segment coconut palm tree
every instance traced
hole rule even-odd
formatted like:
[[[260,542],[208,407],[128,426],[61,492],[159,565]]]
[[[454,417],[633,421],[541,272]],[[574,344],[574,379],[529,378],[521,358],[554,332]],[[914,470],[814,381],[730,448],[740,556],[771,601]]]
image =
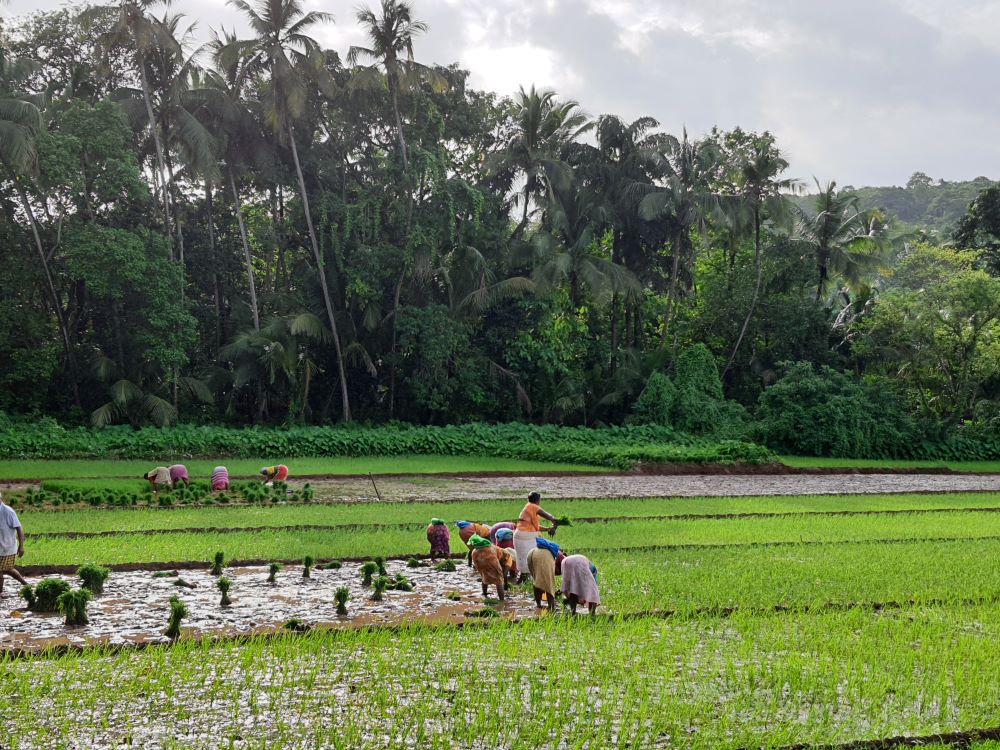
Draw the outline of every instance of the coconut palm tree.
[[[314,11],[304,12],[301,0],[228,0],[229,4],[241,11],[247,18],[256,38],[235,43],[235,47],[246,59],[248,74],[267,74],[267,116],[275,130],[287,143],[291,151],[310,242],[316,264],[337,360],[342,406],[342,418],[347,422],[352,420],[344,359],[334,308],[327,281],[325,264],[318,243],[296,141],[295,122],[303,113],[310,92],[309,85],[317,86],[326,93],[332,94],[333,83],[323,66],[325,60],[317,42],[306,33],[315,25],[332,20],[330,14]]]
[[[568,170],[562,158],[565,147],[593,127],[587,116],[580,110],[578,102],[571,100],[561,102],[556,99],[556,93],[550,90],[538,91],[533,85],[528,93],[521,87],[512,104],[512,116],[516,125],[514,132],[498,153],[492,159],[494,171],[509,170],[514,176],[523,175],[525,183],[521,191],[522,217],[512,236],[519,239],[528,224],[530,203],[542,195],[544,187],[555,180],[568,181]]]
[[[878,224],[870,221],[870,217],[860,210],[857,195],[838,191],[833,180],[824,187],[816,180],[818,192],[815,202],[815,214],[811,215],[801,209],[796,209],[797,217],[796,238],[810,249],[815,259],[818,277],[815,298],[819,302],[834,280],[840,279],[849,288],[860,287],[871,273],[884,269],[885,263],[882,255]]]
[[[788,214],[789,205],[786,194],[797,187],[798,180],[778,177],[788,168],[788,163],[774,144],[774,138],[769,134],[752,138],[748,151],[740,156],[735,168],[737,194],[743,207],[749,211],[754,238],[755,283],[750,305],[728,361],[722,373],[723,377],[733,365],[757,306],[761,289],[763,268],[761,243],[762,221],[765,216],[776,220]]]
[[[533,235],[530,245],[534,253],[532,280],[537,290],[543,293],[568,284],[571,303],[578,308],[583,304],[583,289],[598,298],[627,293],[638,293],[640,286],[638,280],[623,267],[595,253],[596,230],[607,218],[607,210],[602,197],[572,182],[569,186],[552,185],[546,207],[546,228]]]
[[[94,6],[83,11],[86,19],[107,29],[100,37],[99,44],[105,51],[105,57],[111,58],[115,49],[131,50],[139,77],[143,101],[154,147],[156,166],[154,180],[162,189],[162,198],[165,226],[170,232],[170,201],[166,183],[166,163],[164,145],[157,125],[148,73],[149,56],[156,47],[165,48],[178,44],[174,38],[163,36],[162,29],[149,14],[150,9],[161,4],[162,0],[122,0],[116,5]]]
[[[423,81],[428,81],[435,89],[442,90],[447,89],[447,81],[431,68],[414,60],[413,42],[416,37],[424,33],[428,28],[425,22],[412,19],[412,5],[406,0],[381,0],[381,17],[368,8],[359,8],[357,12],[358,21],[368,37],[370,46],[351,46],[346,60],[353,66],[361,59],[373,60],[375,64],[362,70],[361,82],[370,84],[373,73],[379,74],[378,65],[384,72],[390,94],[401,159],[404,171],[408,169],[408,154],[399,105],[399,95]]]
[[[666,136],[661,147],[649,155],[659,173],[657,186],[636,185],[637,192],[644,193],[639,206],[640,217],[647,220],[665,220],[669,223],[671,239],[671,267],[667,306],[664,316],[662,338],[664,347],[668,340],[681,291],[689,291],[693,283],[694,251],[693,232],[704,230],[710,216],[722,217],[720,196],[710,189],[711,179],[718,167],[719,152],[710,141],[690,141],[685,128],[681,141],[672,136]]]
[[[44,103],[44,96],[27,92],[22,88],[35,67],[30,61],[9,56],[4,48],[0,47],[0,160],[7,178],[13,182],[21,206],[29,222],[33,240],[39,259],[69,366],[73,374],[72,387],[75,404],[80,404],[76,376],[76,364],[68,327],[37,219],[29,198],[26,185],[36,171],[36,138],[42,129],[40,106]]]

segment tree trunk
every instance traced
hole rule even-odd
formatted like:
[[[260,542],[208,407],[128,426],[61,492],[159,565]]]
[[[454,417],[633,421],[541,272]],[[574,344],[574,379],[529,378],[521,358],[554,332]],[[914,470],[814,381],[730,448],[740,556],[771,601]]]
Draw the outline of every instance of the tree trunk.
[[[734,363],[737,355],[755,311],[758,302],[762,279],[762,259],[760,237],[760,223],[759,206],[755,205],[754,210],[755,242],[755,268],[756,274],[755,285],[750,305],[729,359],[721,374],[723,379]]]
[[[251,255],[241,205],[240,197],[236,184],[233,169],[229,165],[228,172],[233,198],[235,212],[243,250],[249,289],[251,308],[255,331],[259,332],[260,326],[259,311]]]
[[[662,349],[666,347],[672,322],[678,286],[678,281],[680,262],[680,251],[679,242],[675,244],[673,258],[671,276],[671,281],[668,294],[667,308],[664,314],[664,320],[661,344]]]
[[[221,264],[216,255],[216,247],[214,223],[213,190],[210,180],[205,178],[205,188],[207,223],[210,256],[212,265],[213,289],[213,294],[215,313],[215,342],[217,351],[222,347],[222,307],[219,271]]]
[[[297,150],[293,128],[290,123],[287,128],[294,164],[296,170],[307,227],[316,263],[327,313],[336,353],[342,404],[342,414],[345,422],[352,421],[347,383],[340,338],[336,323],[333,305],[326,278],[324,263],[319,251],[318,243],[311,216],[306,187]]]
[[[186,276],[185,251],[184,239],[180,211],[180,203],[173,191],[174,187],[174,175],[172,165],[172,160],[167,152],[166,157],[167,172],[169,183],[167,186],[167,190],[170,196],[170,201],[173,208],[174,220],[177,236],[179,260],[182,272],[181,277],[181,292],[183,297],[185,292]]]
[[[821,300],[823,290],[828,280],[828,253],[822,249],[817,252],[817,260],[819,275],[816,292],[816,303]]]
[[[398,104],[397,87],[394,81],[390,80],[389,83],[391,90],[392,103],[397,133],[404,172],[408,171],[408,161],[407,148],[404,136]]]
[[[31,228],[35,245],[46,280],[57,321],[71,373],[71,386],[73,393],[74,402],[77,407],[81,407],[77,380],[78,374],[68,329],[42,242],[36,219],[25,190],[18,181],[16,176],[12,176],[23,208],[27,214]]]
[[[164,214],[167,218],[166,225],[169,233],[170,229],[168,188],[164,183],[165,162],[163,145],[162,145],[157,127],[157,121],[154,114],[145,68],[141,56],[137,54],[136,61],[140,74],[140,80],[146,109],[152,136],[154,143],[160,182],[163,187],[163,198]]]
[[[401,271],[395,288],[392,317],[391,346],[390,355],[391,359],[390,380],[390,392],[389,415],[390,420],[394,418],[394,411],[396,396],[396,378],[397,364],[395,360],[397,345],[397,322],[401,290],[407,269],[405,263]]]

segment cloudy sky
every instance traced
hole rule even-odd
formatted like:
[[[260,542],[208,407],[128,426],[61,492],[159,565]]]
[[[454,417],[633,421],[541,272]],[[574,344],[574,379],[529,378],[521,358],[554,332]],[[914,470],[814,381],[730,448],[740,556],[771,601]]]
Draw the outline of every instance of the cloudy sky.
[[[556,0],[414,0],[415,14],[431,27],[415,48],[418,60],[445,64],[456,61],[471,71],[474,85],[506,94],[533,83],[578,100],[591,115],[613,112],[627,118],[651,114],[670,132],[700,134],[715,126],[774,131],[792,164],[790,175],[804,179],[836,179],[841,185],[903,184],[914,170],[950,180],[1000,176],[1000,101],[995,88],[1000,62],[1000,0]],[[336,22],[315,35],[341,53],[362,40],[354,18],[359,0],[305,0],[308,8],[333,12]],[[171,8],[197,21],[203,34],[210,28],[240,26],[238,15],[221,0],[175,0]],[[5,12],[12,15],[59,6],[61,0],[11,0]]]

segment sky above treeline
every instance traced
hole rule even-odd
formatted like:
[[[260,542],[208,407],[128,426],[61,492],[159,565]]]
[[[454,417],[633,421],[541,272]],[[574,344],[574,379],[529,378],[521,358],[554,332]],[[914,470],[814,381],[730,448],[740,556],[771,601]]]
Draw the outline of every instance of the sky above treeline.
[[[811,182],[813,177],[857,186],[903,184],[915,170],[950,181],[1000,175],[1000,97],[995,96],[995,76],[1000,64],[1000,0],[581,0],[413,0],[416,17],[429,23],[429,32],[416,43],[416,58],[424,63],[457,63],[471,71],[474,86],[507,95],[532,84],[577,100],[589,114],[615,113],[626,118],[653,115],[668,132],[701,135],[713,126],[773,131],[791,163],[790,175]],[[306,9],[333,12],[335,23],[315,30],[316,38],[345,57],[349,45],[365,42],[354,17],[360,0],[305,0]],[[199,37],[223,26],[247,33],[237,11],[221,0],[175,0],[169,9],[196,23]],[[11,0],[3,12],[6,17],[60,7],[62,0]]]

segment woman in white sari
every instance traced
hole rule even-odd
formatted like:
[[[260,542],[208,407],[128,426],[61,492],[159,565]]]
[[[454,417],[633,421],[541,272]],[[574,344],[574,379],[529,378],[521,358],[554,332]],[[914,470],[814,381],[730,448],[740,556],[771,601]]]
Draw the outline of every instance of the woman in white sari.
[[[542,509],[540,505],[540,493],[532,492],[517,521],[513,537],[514,547],[518,570],[520,574],[519,581],[523,582],[526,578],[526,572],[528,568],[527,556],[536,547],[536,541],[539,533],[544,532],[554,534],[557,525],[555,517]],[[542,527],[539,518],[546,519],[552,523],[552,527]]]

